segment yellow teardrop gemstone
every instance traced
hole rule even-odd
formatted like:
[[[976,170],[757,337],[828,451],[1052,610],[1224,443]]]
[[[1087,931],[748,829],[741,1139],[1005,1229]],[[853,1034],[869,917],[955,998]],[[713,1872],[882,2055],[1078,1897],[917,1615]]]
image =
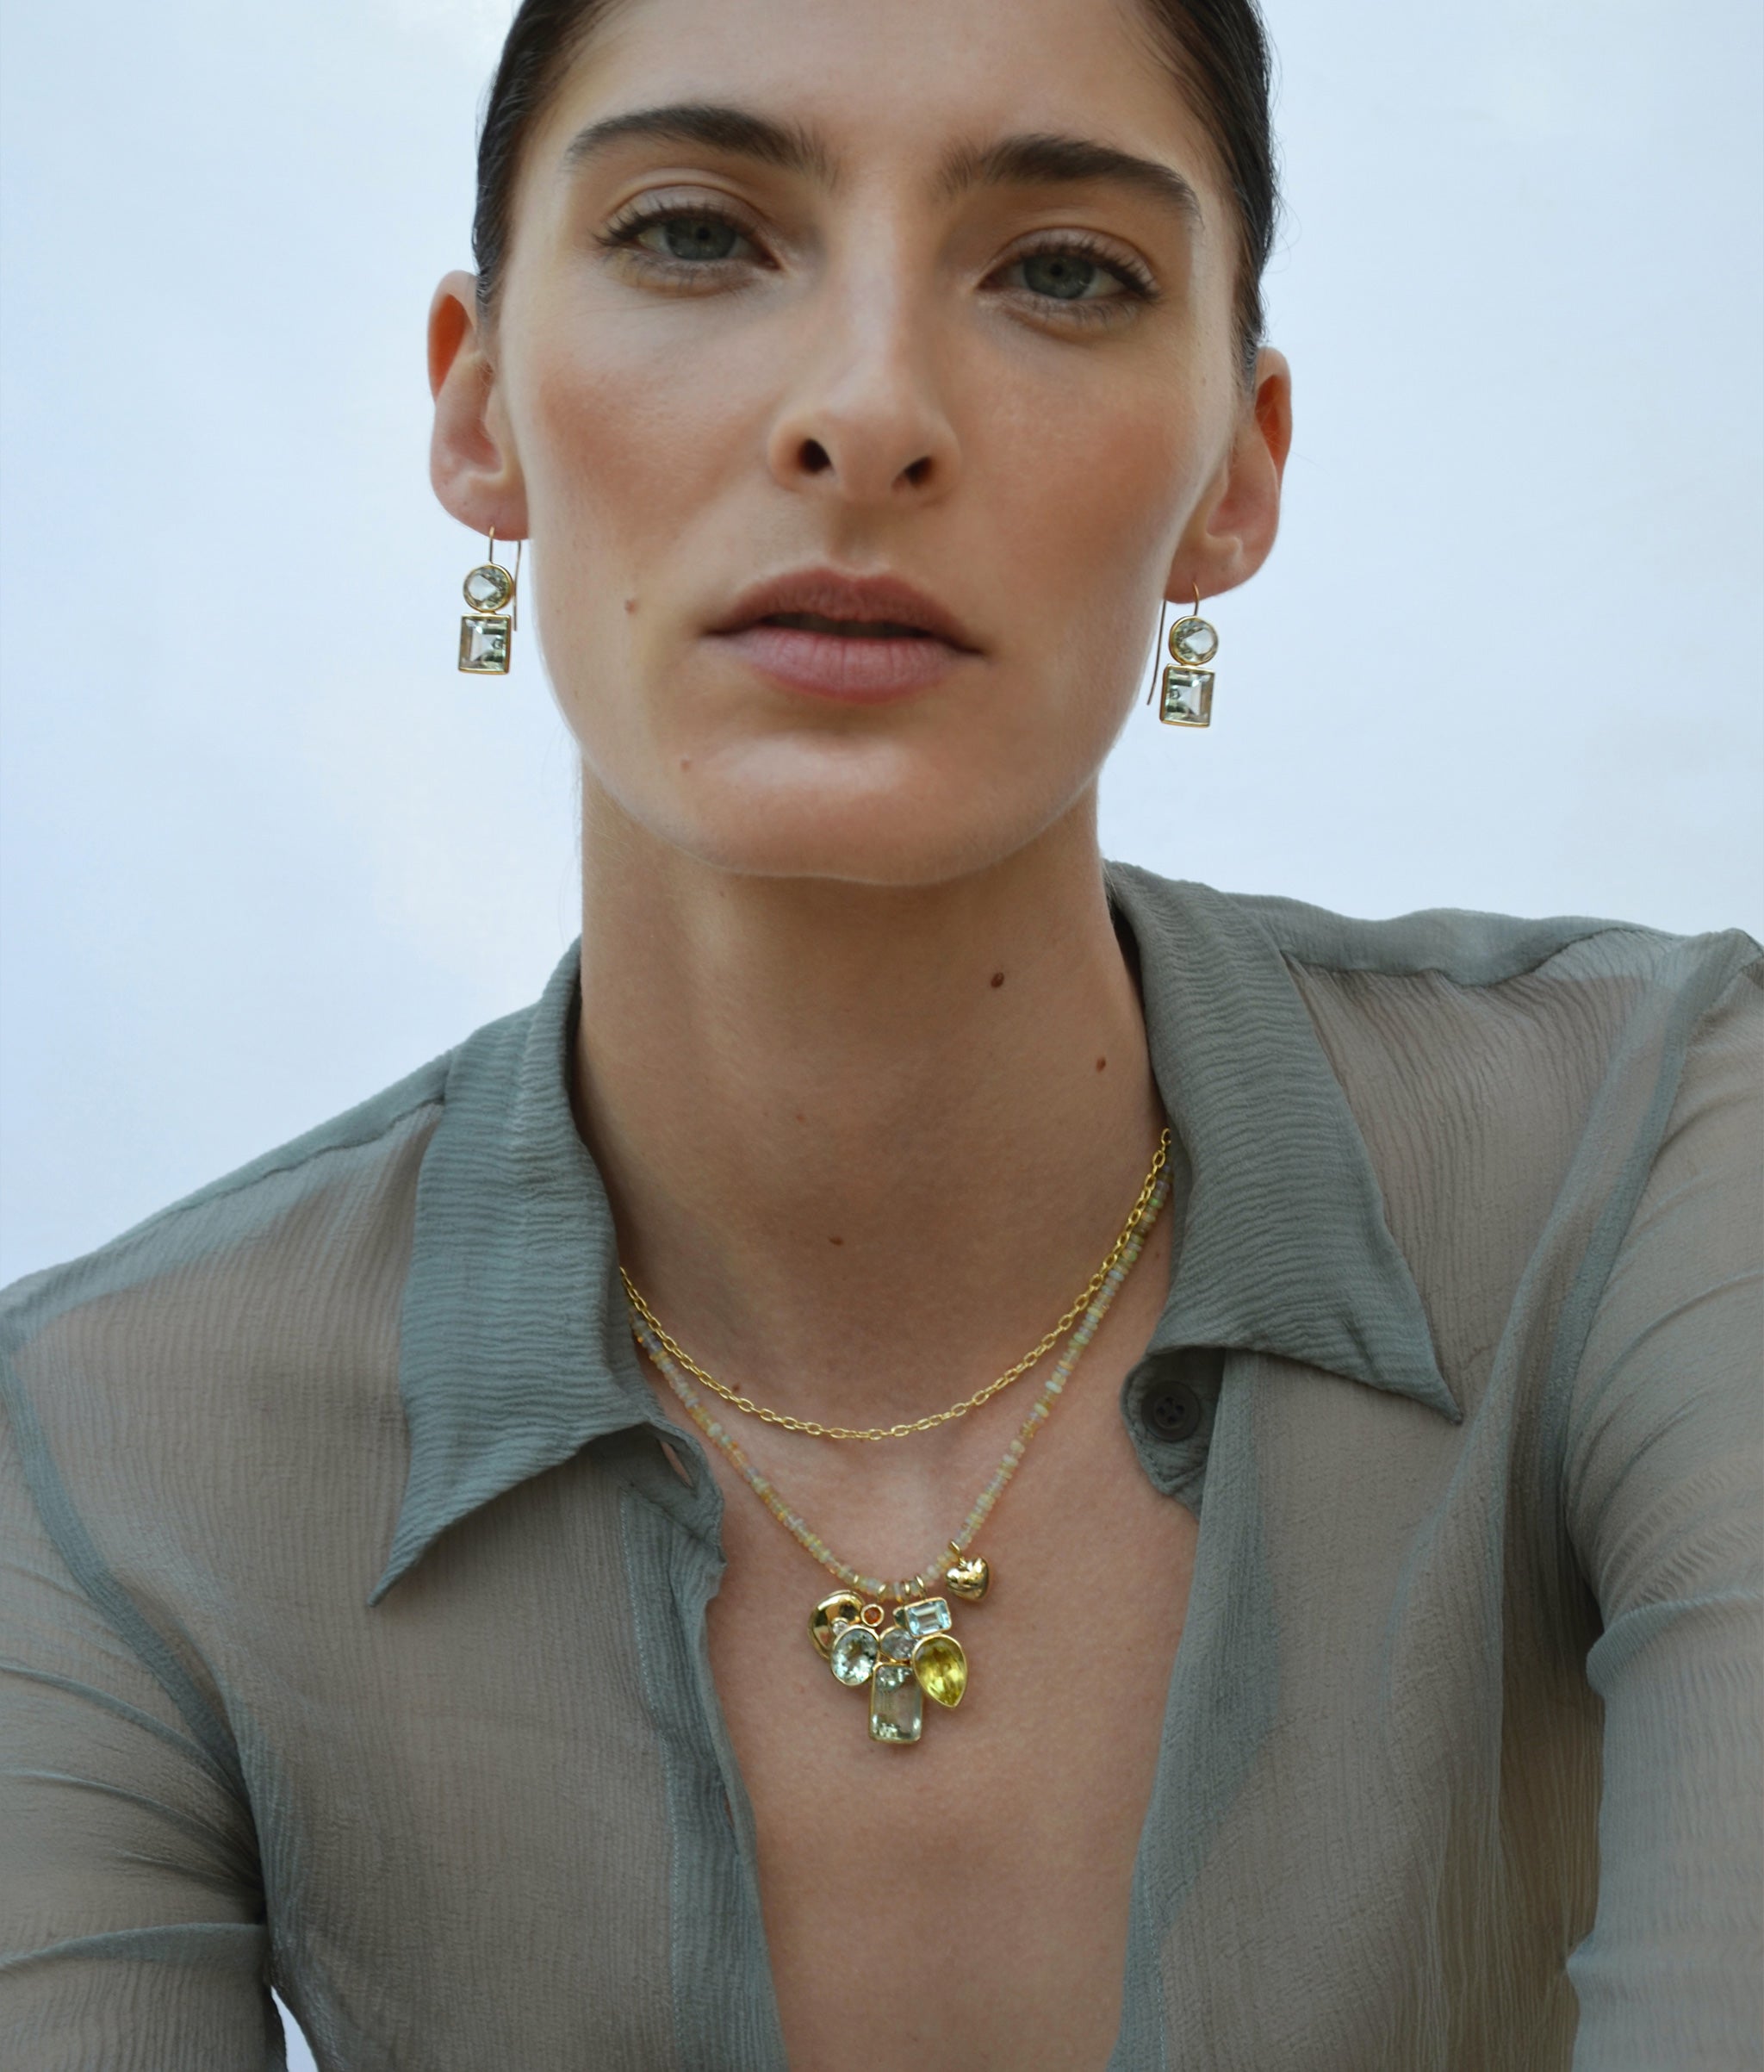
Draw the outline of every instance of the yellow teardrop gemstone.
[[[925,1636],[914,1649],[911,1663],[915,1677],[926,1695],[942,1706],[953,1708],[959,1704],[966,1687],[967,1665],[964,1649],[953,1634],[946,1632]]]

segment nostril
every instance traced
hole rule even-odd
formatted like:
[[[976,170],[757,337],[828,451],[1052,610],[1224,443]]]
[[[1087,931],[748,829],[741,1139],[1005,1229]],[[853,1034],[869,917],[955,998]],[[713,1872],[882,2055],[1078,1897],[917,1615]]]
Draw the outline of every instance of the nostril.
[[[830,457],[824,448],[817,441],[811,439],[804,441],[799,456],[800,464],[805,473],[817,474],[824,471],[831,466]]]
[[[931,470],[932,464],[930,457],[922,457],[903,470],[903,479],[911,486],[916,488],[923,485]]]

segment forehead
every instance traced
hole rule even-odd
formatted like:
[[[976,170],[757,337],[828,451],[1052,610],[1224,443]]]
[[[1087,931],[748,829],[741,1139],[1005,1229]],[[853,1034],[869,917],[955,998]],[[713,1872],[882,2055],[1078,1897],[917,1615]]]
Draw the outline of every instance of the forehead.
[[[997,134],[1033,133],[1085,137],[1177,166],[1203,194],[1217,193],[1206,140],[1182,96],[1140,0],[615,0],[555,90],[531,143],[530,166],[549,153],[555,160],[582,124],[624,109],[698,101],[738,104],[814,131],[829,144],[835,180],[878,161],[927,166],[957,146],[983,146]]]

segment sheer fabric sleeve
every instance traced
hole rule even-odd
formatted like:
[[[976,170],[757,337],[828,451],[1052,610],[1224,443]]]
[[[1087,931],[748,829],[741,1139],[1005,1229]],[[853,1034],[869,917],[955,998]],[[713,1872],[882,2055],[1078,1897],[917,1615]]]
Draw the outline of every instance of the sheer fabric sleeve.
[[[100,1609],[49,1532],[23,1472],[16,1419],[0,1416],[0,2061],[14,2072],[263,2072],[285,2064],[281,2028],[265,1982],[266,1940],[252,1824],[240,1787],[196,1735],[162,1683]]]
[[[1761,1173],[1764,1173],[1764,1017],[1755,964],[1696,1021],[1675,1088],[1660,1082],[1670,1108],[1582,1347],[1568,1419],[1564,1485],[1569,1533],[1603,1616],[1586,1672],[1605,1704],[1599,1897],[1594,1926],[1568,1962],[1581,2006],[1575,2072],[1727,2072],[1764,2065],[1764,1611],[1761,1611],[1761,1545],[1764,1545],[1764,1266],[1761,1266]]]

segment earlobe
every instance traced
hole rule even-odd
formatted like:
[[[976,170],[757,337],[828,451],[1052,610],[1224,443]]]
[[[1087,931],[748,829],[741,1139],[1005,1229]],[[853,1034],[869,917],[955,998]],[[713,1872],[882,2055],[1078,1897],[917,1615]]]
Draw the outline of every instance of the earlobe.
[[[471,529],[511,539],[525,538],[527,528],[524,482],[502,412],[495,407],[495,370],[485,351],[474,276],[456,271],[441,282],[431,306],[427,334],[429,380],[435,407],[431,449],[431,482],[444,508]]]

